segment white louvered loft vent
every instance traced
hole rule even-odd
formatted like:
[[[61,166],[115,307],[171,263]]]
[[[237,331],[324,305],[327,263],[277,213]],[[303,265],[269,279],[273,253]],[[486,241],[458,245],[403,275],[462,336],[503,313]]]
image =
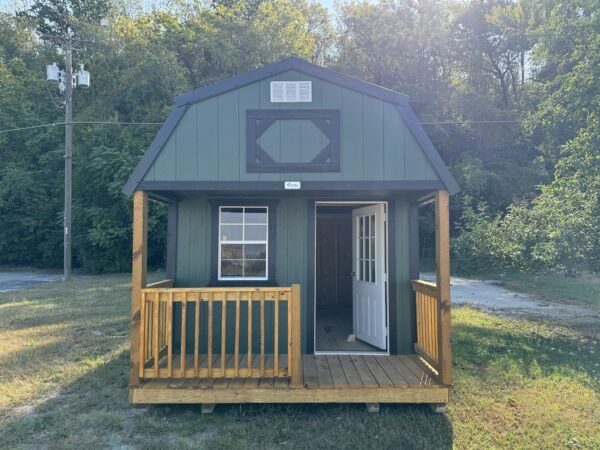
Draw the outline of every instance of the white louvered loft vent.
[[[271,81],[270,86],[270,94],[271,102],[312,102],[312,81]]]

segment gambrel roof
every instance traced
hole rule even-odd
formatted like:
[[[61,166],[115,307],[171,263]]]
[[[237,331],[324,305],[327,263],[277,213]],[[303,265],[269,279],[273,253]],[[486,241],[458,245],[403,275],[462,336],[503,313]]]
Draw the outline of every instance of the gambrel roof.
[[[290,57],[246,73],[195,90],[179,96],[175,100],[175,107],[157,134],[146,152],[134,170],[123,188],[123,193],[130,196],[138,187],[157,158],[163,147],[181,120],[187,110],[192,104],[215,97],[290,70],[294,70],[353,91],[393,104],[417,142],[445,188],[452,194],[458,192],[458,185],[452,176],[414,114],[408,103],[408,96],[394,91],[308,62],[296,57]]]

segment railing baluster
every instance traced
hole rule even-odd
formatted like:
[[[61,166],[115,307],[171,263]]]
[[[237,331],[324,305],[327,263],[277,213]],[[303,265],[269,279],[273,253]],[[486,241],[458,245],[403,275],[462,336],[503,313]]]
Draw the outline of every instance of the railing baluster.
[[[187,307],[187,292],[184,292],[183,295],[181,315],[181,331],[180,354],[180,368],[182,377],[185,377],[186,361],[186,337]]]
[[[240,309],[241,291],[236,291],[236,313],[235,332],[234,355],[234,368],[236,372],[236,376],[239,377],[239,350],[240,328]]]
[[[226,327],[227,304],[227,291],[224,291],[222,299],[222,312],[221,319],[222,317],[221,334],[221,368],[223,369],[223,373],[225,372],[226,354],[226,333],[227,325]]]
[[[140,349],[139,353],[142,360],[139,365],[139,377],[142,378],[144,377],[144,368],[146,360],[146,347],[145,343],[146,333],[146,309],[145,305],[146,301],[146,293],[142,291],[141,296],[141,303],[140,318],[141,316],[140,325]]]
[[[252,306],[253,302],[252,295],[252,291],[249,291],[248,294],[249,298],[248,303],[248,343],[247,341],[248,347],[247,355],[248,363],[248,376],[251,377],[252,373],[252,314]]]
[[[273,369],[275,377],[278,377],[279,359],[279,299],[280,293],[276,291],[274,299],[274,365]]]
[[[194,332],[194,376],[198,378],[199,368],[199,354],[200,350],[199,345],[199,338],[200,316],[200,306],[201,298],[199,293],[198,299],[195,302],[195,318],[194,323],[195,321]]]
[[[265,368],[265,321],[264,306],[265,296],[264,292],[261,292],[260,301],[260,319],[261,333],[260,348],[261,353],[260,360],[260,372],[262,378],[264,376]]]
[[[207,361],[208,377],[210,378],[212,375],[212,362],[213,332],[213,297],[212,292],[207,293],[208,307],[208,334]]]
[[[291,292],[286,292],[287,318],[287,346],[288,344],[287,353],[287,374],[289,378],[292,372],[291,371],[291,365],[290,360],[291,362],[292,344],[292,319],[291,296]]]
[[[152,341],[153,347],[154,367],[155,377],[158,377],[159,365],[159,355],[158,334],[159,314],[158,314],[160,298],[160,295],[158,295],[154,302],[153,309],[153,343]]]
[[[167,333],[168,333],[167,337],[168,341],[167,348],[167,362],[168,378],[172,377],[172,320],[173,316],[172,312],[173,306],[173,292],[169,292],[169,297],[167,305]]]

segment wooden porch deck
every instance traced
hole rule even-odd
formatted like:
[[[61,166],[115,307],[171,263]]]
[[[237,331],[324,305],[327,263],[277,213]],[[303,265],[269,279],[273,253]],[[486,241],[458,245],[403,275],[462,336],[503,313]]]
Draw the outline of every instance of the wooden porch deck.
[[[302,385],[298,389],[291,386],[289,378],[284,376],[213,378],[162,378],[146,379],[130,390],[130,400],[134,403],[344,403],[448,403],[450,387],[441,384],[435,372],[417,355],[364,356],[360,355],[302,355]],[[266,358],[265,370],[273,374],[272,354]],[[233,355],[226,355],[226,370],[234,367]],[[172,366],[175,373],[181,361],[180,355],[174,355]],[[285,373],[286,357],[280,360],[281,373]],[[216,362],[221,360],[220,355],[214,355]]]

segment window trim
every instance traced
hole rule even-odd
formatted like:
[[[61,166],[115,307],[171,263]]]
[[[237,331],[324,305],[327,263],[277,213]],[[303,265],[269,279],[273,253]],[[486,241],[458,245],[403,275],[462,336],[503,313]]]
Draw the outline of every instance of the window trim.
[[[217,211],[218,216],[217,219],[218,246],[217,261],[217,281],[269,281],[269,205],[234,205],[224,204],[218,206]],[[221,249],[223,243],[244,245],[249,244],[264,244],[266,249],[265,260],[265,277],[254,277],[222,276],[221,272],[222,268],[222,256]],[[242,208],[242,232],[245,233],[245,210],[255,208],[264,208],[266,211],[266,237],[264,240],[250,241],[246,240],[244,234],[242,240],[224,241],[221,240],[221,211],[225,208]],[[236,226],[241,224],[232,224]]]

